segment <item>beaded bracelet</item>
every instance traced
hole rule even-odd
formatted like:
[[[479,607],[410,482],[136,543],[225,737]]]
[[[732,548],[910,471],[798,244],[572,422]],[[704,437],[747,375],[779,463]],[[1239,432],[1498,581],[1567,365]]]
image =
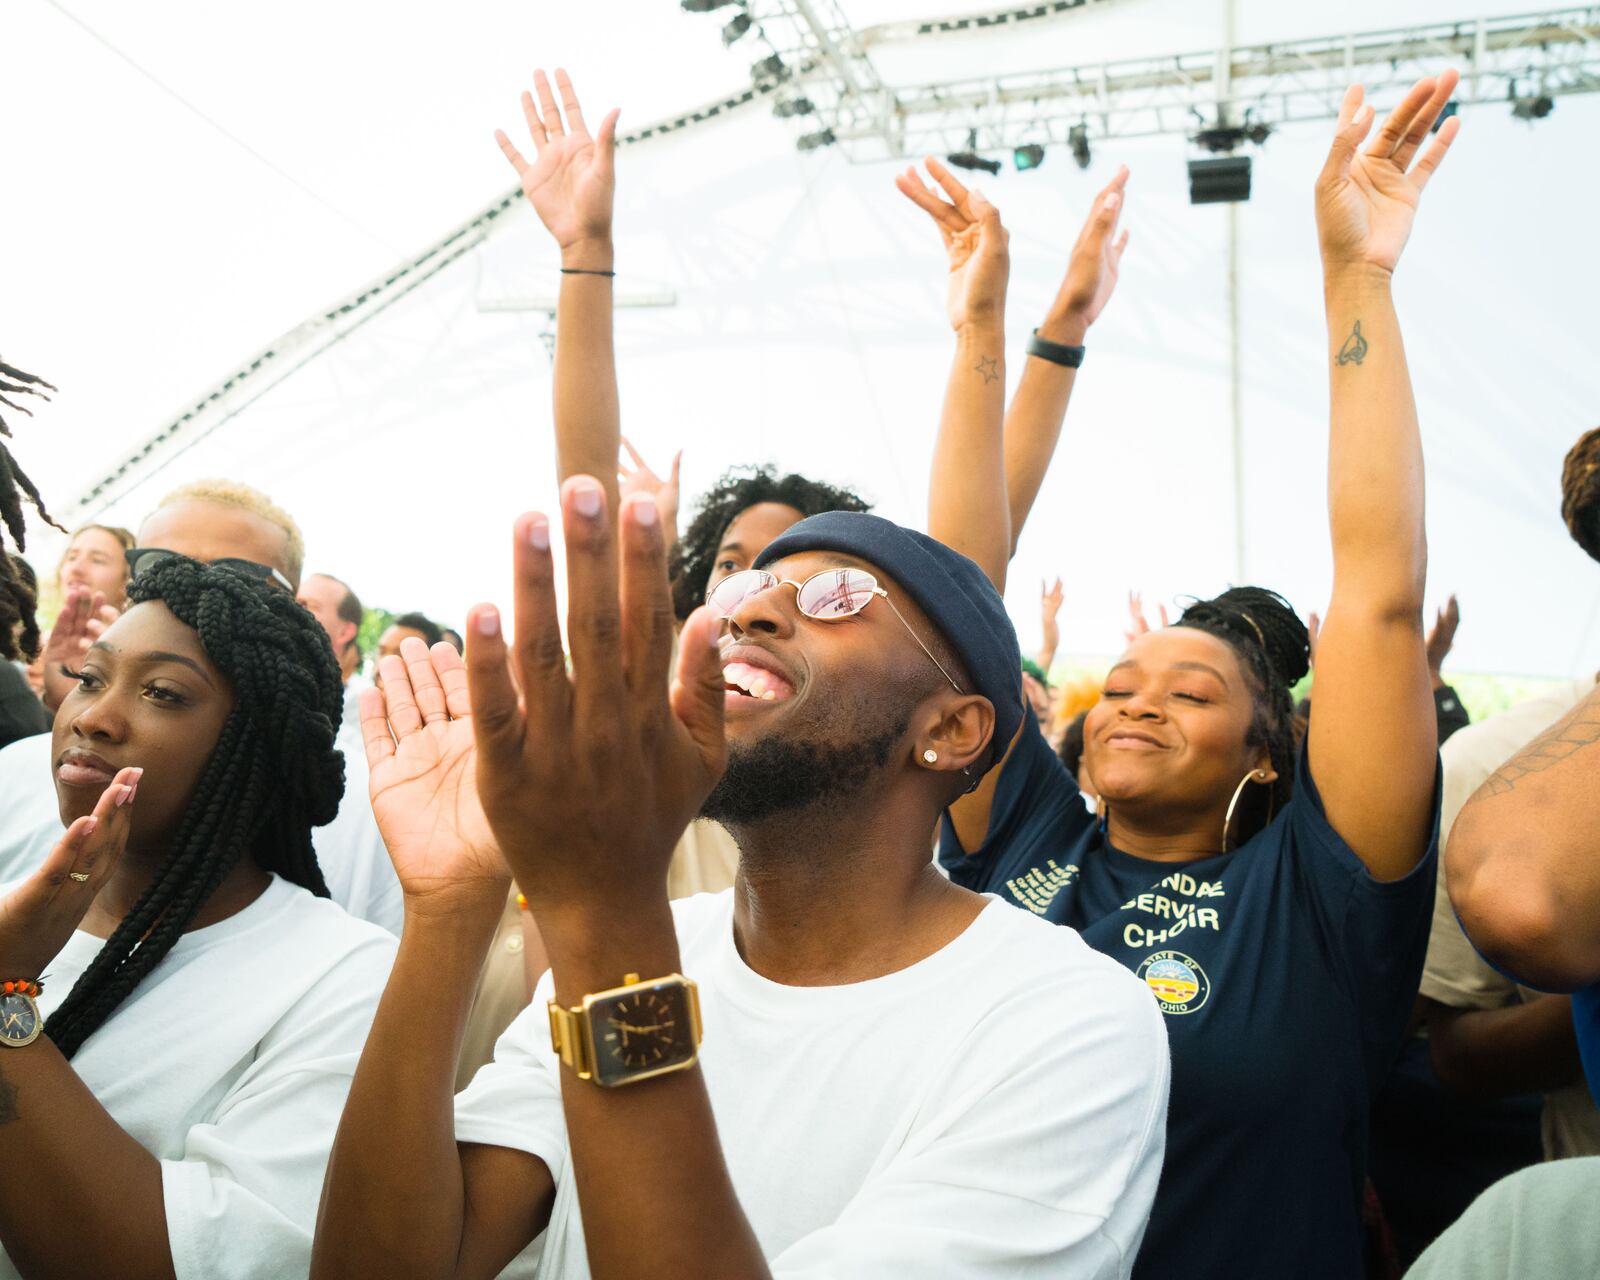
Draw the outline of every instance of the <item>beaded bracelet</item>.
[[[16,980],[14,981],[7,981],[0,985],[0,993],[5,995],[18,994],[28,996],[36,999],[43,991],[42,983],[25,980]]]

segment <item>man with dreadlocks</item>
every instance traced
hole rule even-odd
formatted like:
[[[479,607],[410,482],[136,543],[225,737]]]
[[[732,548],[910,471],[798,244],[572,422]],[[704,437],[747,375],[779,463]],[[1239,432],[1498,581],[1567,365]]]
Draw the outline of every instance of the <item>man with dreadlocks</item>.
[[[344,789],[344,764],[333,743],[342,700],[338,670],[321,625],[284,590],[236,569],[172,556],[131,579],[129,609],[92,645],[56,718],[51,743],[54,788],[67,833],[33,875],[0,896],[0,1275],[244,1278],[304,1275],[323,1172],[354,1067],[395,949],[392,937],[329,903],[311,832],[334,818]]]
[[[1281,596],[1243,586],[1191,605],[1175,624],[1134,637],[1084,724],[1084,766],[1103,807],[1097,821],[1039,734],[1024,726],[1003,765],[947,811],[939,857],[954,881],[1066,926],[1143,979],[1166,1022],[1174,1062],[1166,1165],[1135,1277],[1344,1278],[1362,1274],[1362,1202],[1368,1105],[1407,1032],[1426,940],[1437,848],[1437,743],[1421,614],[1426,550],[1420,434],[1390,283],[1423,190],[1461,126],[1450,118],[1423,150],[1458,80],[1451,72],[1418,82],[1361,151],[1374,119],[1358,85],[1347,92],[1316,196],[1330,340],[1329,512],[1335,569],[1333,597],[1318,650],[1318,684],[1304,751],[1296,752],[1289,688],[1308,670],[1308,631]],[[931,531],[976,558],[1001,585],[1016,535],[982,512],[1006,509],[1002,496],[935,483]],[[973,424],[958,446],[991,460],[969,476],[997,476],[1002,445],[995,422]],[[949,217],[968,216],[959,190]]]

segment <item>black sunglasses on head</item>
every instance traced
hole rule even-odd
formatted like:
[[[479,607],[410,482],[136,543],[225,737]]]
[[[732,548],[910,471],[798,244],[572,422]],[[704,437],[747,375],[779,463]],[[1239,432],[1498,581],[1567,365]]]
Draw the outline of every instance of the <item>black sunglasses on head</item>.
[[[287,579],[278,569],[242,558],[226,557],[207,562],[211,565],[230,568],[247,576],[273,584],[293,595],[293,587]],[[132,579],[170,560],[184,557],[179,553],[168,549],[149,547],[137,547],[124,552]]]

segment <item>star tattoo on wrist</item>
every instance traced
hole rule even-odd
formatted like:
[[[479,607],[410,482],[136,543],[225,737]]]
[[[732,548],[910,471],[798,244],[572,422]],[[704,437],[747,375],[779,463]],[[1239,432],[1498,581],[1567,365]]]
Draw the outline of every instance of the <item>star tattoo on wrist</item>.
[[[986,384],[999,379],[998,362],[992,357],[981,357],[975,368]]]

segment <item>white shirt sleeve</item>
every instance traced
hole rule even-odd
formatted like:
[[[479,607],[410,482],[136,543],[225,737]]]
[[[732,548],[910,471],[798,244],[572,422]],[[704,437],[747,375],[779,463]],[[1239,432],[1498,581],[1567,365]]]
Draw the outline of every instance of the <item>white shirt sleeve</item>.
[[[951,1274],[999,1279],[1129,1277],[1148,1219],[1163,1161],[1170,1066],[1165,1027],[1150,997],[1135,990],[1073,1037],[1052,1036],[1036,1041],[1039,1052],[1001,1062],[980,1050],[954,1067],[938,1110],[918,1136],[868,1181],[833,1223],[793,1243],[769,1264],[776,1280],[883,1280]],[[993,1043],[1017,1045],[1017,1036],[1001,1033]],[[1049,1019],[1048,1006],[1022,1016]]]
[[[364,762],[347,755],[346,791],[333,823],[313,831],[313,843],[333,900],[353,916],[374,923],[397,937],[401,934],[404,915],[403,891],[373,814],[368,793],[368,773]]]
[[[312,990],[307,999],[262,1042],[256,1058],[205,1123],[192,1126],[185,1137],[183,1159],[162,1161],[163,1194],[175,1275],[181,1280],[263,1280],[305,1276],[309,1269],[312,1236],[326,1166],[358,1058],[394,957],[393,946],[376,939],[351,953]]]
[[[504,1147],[526,1152],[543,1160],[558,1186],[566,1176],[568,1141],[562,1106],[559,1075],[549,1033],[547,1004],[553,992],[553,979],[549,971],[540,979],[530,1005],[514,1020],[496,1044],[493,1060],[482,1067],[455,1100],[455,1134],[458,1141]]]

